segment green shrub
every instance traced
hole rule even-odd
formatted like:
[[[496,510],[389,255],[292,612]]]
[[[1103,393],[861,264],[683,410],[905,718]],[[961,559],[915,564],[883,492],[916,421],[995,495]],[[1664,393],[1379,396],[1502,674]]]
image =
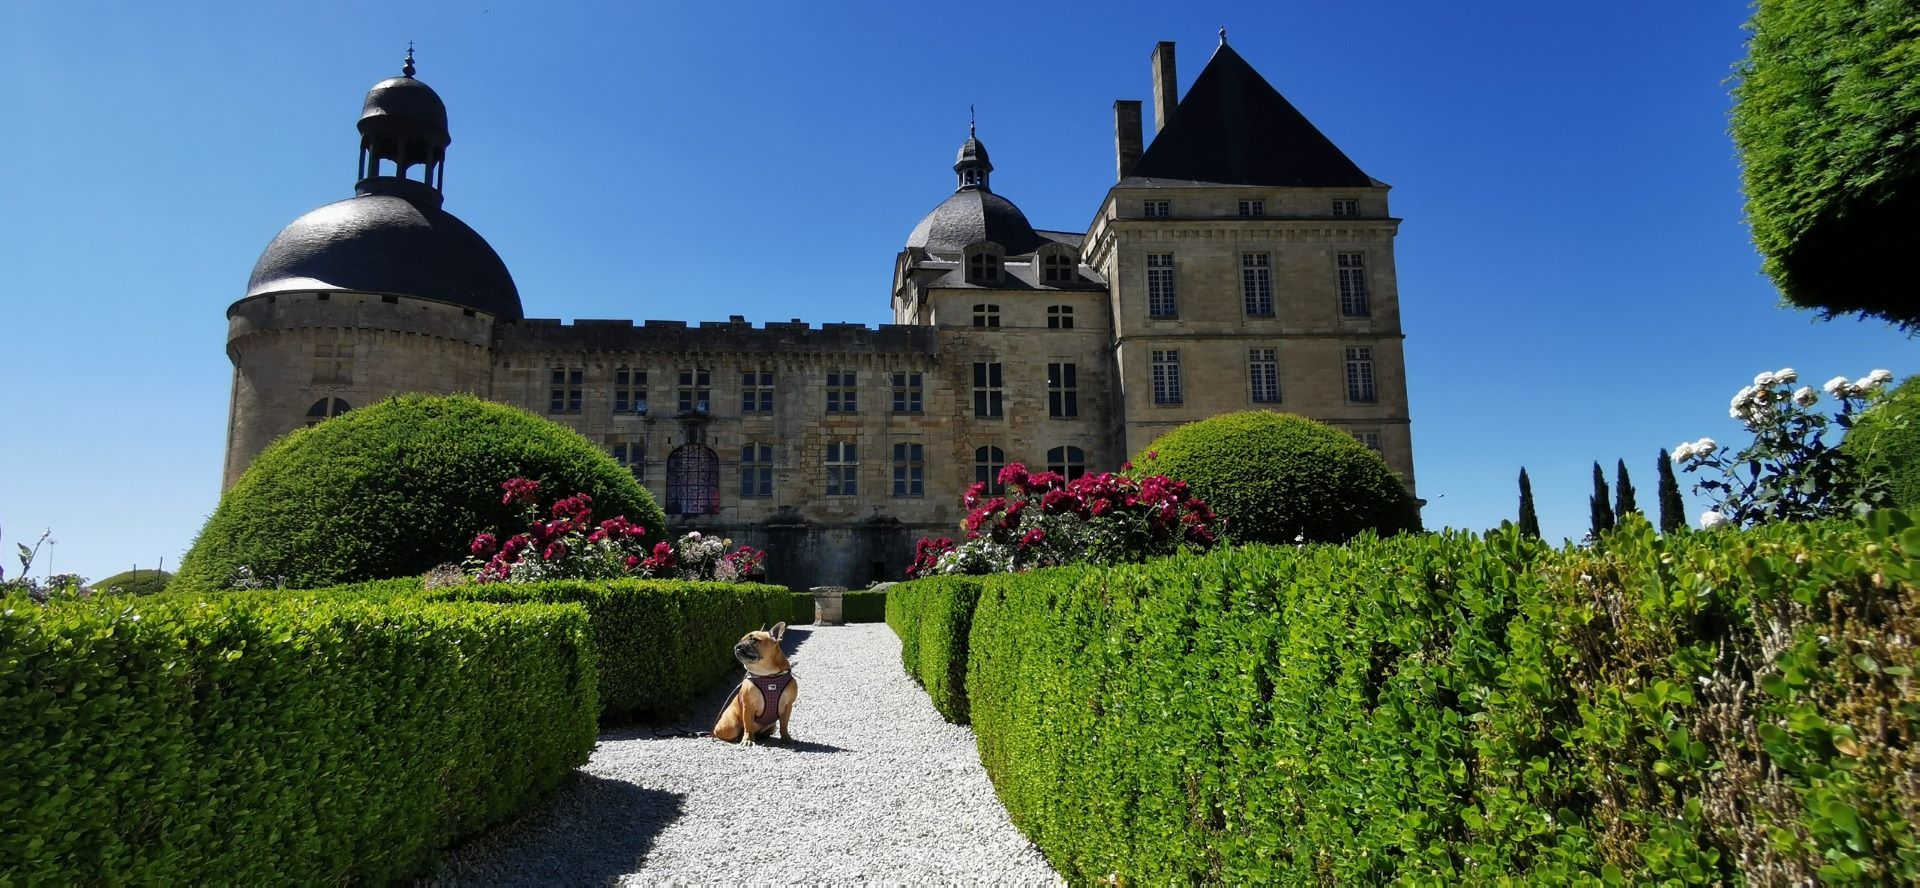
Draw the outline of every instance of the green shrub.
[[[1898,508],[1920,512],[1920,375],[1908,379],[1892,390],[1887,399],[1861,414],[1843,442],[1842,450],[1862,472],[1883,476],[1889,483],[1893,504]]]
[[[97,594],[143,596],[156,594],[165,590],[173,575],[164,571],[153,569],[134,569],[110,576],[90,584]]]
[[[1920,324],[1920,309],[1910,297],[1912,282],[1899,263],[1885,260],[1909,248],[1911,219],[1920,212],[1920,6],[1908,0],[1770,0],[1754,4],[1748,57],[1741,66],[1731,130],[1742,156],[1748,220],[1767,272],[1790,303],[1831,315],[1878,316],[1911,330]]]
[[[36,607],[17,597],[0,603],[0,760],[0,884],[389,884],[420,873],[453,841],[510,819],[588,760],[596,736],[592,641],[586,617],[577,607],[517,608],[289,595],[239,595],[199,599],[175,594],[136,600],[107,598]]]
[[[816,621],[815,602],[812,592],[793,592],[791,595],[792,609],[786,620],[792,625],[804,625],[811,624]]]
[[[185,591],[227,589],[242,566],[267,585],[303,588],[421,574],[438,564],[463,559],[476,532],[510,526],[517,518],[515,507],[502,504],[501,482],[516,476],[538,480],[550,490],[589,493],[597,518],[622,514],[660,535],[665,516],[627,470],[575,432],[524,411],[466,396],[434,397],[407,394],[290,434],[269,446],[222,499],[183,560],[175,584]]]
[[[901,640],[903,666],[907,674],[926,689],[936,709],[950,722],[964,725],[969,719],[965,679],[973,612],[982,584],[994,581],[990,577],[942,576],[921,579],[890,587],[886,601],[886,621]]]
[[[1184,482],[1225,520],[1219,530],[1223,538],[1235,542],[1286,543],[1304,535],[1306,541],[1339,542],[1370,529],[1384,535],[1420,528],[1418,510],[1413,497],[1377,454],[1341,431],[1298,415],[1261,411],[1225,414],[1179,427],[1161,436],[1133,460],[1136,475],[1164,474]]]
[[[602,720],[610,722],[676,714],[739,667],[730,650],[745,632],[769,627],[791,616],[790,590],[772,585],[668,580],[628,580],[594,581],[561,580],[522,584],[495,583],[435,589],[425,593],[429,600],[479,601],[514,604],[525,602],[578,603],[586,609],[595,638]]]
[[[1920,533],[1899,513],[1879,513],[1875,526],[1805,524],[1661,537],[1635,515],[1595,550],[1553,550],[1510,529],[1483,539],[1454,533],[1294,548],[1247,547],[1132,566],[998,577],[984,586],[972,626],[967,688],[982,761],[1015,822],[1071,882],[1243,884],[1688,883],[1913,882],[1920,877],[1920,801],[1909,789],[1916,770],[1913,633],[1920,624]]]
[[[843,620],[847,623],[872,623],[885,621],[887,591],[848,590],[843,596]]]

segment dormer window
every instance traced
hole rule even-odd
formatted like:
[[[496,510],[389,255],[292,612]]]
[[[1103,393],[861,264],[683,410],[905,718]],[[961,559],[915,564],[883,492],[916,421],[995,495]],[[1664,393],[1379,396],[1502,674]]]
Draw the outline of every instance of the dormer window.
[[[1001,283],[1003,279],[1002,257],[998,248],[990,243],[980,243],[968,248],[965,256],[966,279],[968,283],[988,285],[996,285]]]
[[[1068,283],[1075,280],[1077,263],[1075,257],[1062,251],[1054,251],[1046,254],[1042,259],[1042,282],[1047,283]]]

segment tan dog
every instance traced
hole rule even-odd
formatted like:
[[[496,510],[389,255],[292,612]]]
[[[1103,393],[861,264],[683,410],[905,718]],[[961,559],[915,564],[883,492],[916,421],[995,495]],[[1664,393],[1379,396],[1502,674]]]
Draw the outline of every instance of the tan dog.
[[[712,731],[714,738],[729,742],[738,741],[751,746],[757,735],[770,733],[777,721],[782,742],[792,742],[789,723],[792,706],[797,698],[797,680],[791,675],[789,663],[779,645],[787,626],[781,621],[770,630],[749,632],[734,646],[734,653],[748,673],[724,708]]]

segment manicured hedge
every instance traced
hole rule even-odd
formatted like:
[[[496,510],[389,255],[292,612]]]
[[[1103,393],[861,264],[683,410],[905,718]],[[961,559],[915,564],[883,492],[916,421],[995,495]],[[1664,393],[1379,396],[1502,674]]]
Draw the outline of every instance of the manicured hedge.
[[[585,614],[575,607],[499,607],[281,594],[84,600],[39,607],[17,598],[0,601],[0,850],[0,884],[352,884],[393,882],[420,873],[452,841],[509,819],[586,761],[596,739],[592,638]]]
[[[429,600],[576,603],[586,607],[598,650],[599,698],[602,720],[619,721],[633,717],[673,715],[739,667],[730,650],[745,632],[769,627],[792,616],[790,590],[773,585],[665,580],[567,581],[520,584],[501,583],[442,588],[424,593]]]
[[[940,576],[916,580],[890,587],[886,601],[886,621],[900,638],[904,670],[926,689],[936,709],[949,721],[964,725],[969,719],[965,679],[968,654],[968,634],[984,577],[964,576]]]
[[[1320,884],[1572,882],[1805,884],[1817,880],[1911,884],[1920,879],[1920,807],[1913,636],[1920,628],[1920,532],[1897,513],[1878,513],[1875,526],[1800,526],[1659,536],[1636,517],[1592,550],[1552,550],[1511,530],[1482,539],[1456,533],[1296,548],[1242,548],[1119,568],[999,577],[984,585],[970,636],[968,695],[982,759],[1014,821],[1071,882]]]
[[[814,623],[816,619],[814,596],[811,592],[791,592],[792,609],[786,621],[793,625],[805,625]]]
[[[863,623],[886,622],[886,590],[875,591],[851,590],[843,594],[843,620],[847,623]]]

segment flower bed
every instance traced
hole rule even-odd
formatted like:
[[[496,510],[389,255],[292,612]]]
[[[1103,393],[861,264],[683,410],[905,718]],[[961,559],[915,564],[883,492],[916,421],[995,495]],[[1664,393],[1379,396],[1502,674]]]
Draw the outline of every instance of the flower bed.
[[[596,738],[592,639],[585,614],[573,606],[512,608],[283,593],[234,593],[208,597],[165,595],[132,601],[110,598],[36,606],[17,596],[0,602],[0,762],[0,884],[180,884],[391,883],[419,873],[451,842],[511,818],[586,761]]]
[[[983,579],[966,652],[967,695],[982,759],[1014,821],[1071,882],[1329,884],[1528,882],[1810,883],[1815,880],[1910,884],[1920,877],[1920,799],[1910,789],[1920,765],[1912,638],[1920,624],[1920,532],[1900,513],[1880,512],[1872,524],[1781,524],[1743,533],[1657,535],[1638,517],[1621,525],[1602,548],[1550,550],[1511,531],[1480,538],[1455,533],[1298,548],[1243,548],[1127,566],[1005,575]],[[935,595],[897,586],[894,611],[908,628]],[[939,646],[920,641],[921,675]]]

